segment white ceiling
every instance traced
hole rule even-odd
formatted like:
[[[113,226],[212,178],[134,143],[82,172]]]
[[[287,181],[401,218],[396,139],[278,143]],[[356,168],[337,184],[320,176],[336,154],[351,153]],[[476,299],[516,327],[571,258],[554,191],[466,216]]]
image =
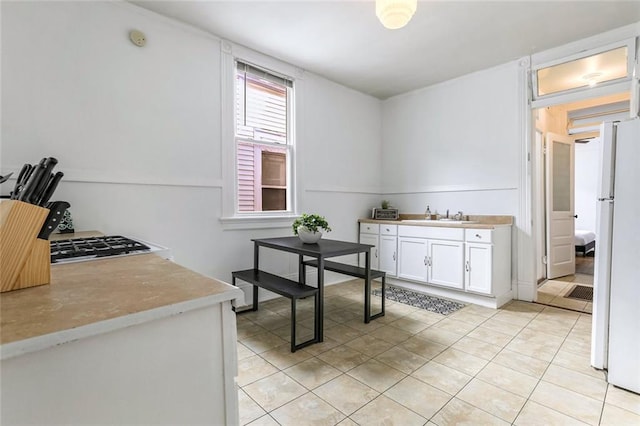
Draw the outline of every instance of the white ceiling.
[[[419,1],[417,12],[407,26],[399,30],[387,30],[376,20],[374,0],[310,1],[306,0],[274,1],[156,1],[132,0],[135,4],[192,25],[223,38],[275,57],[349,87],[382,99],[493,66],[612,29],[640,21],[640,1]]]

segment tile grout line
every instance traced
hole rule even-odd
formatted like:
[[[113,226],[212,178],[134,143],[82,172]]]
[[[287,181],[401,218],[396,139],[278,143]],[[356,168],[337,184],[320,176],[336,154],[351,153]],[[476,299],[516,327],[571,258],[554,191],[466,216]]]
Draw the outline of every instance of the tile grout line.
[[[563,342],[559,346],[551,360],[545,369],[538,382],[532,391],[530,395],[531,397],[542,381],[555,385],[564,389],[578,394],[582,396],[587,397],[586,395],[579,394],[579,393],[560,385],[557,385],[553,383],[544,381],[543,378],[549,368],[553,363],[553,361],[566,341],[571,331],[569,331],[563,339]],[[551,407],[545,405],[536,401],[531,400],[529,396],[526,402],[531,401],[544,407],[555,412],[581,422],[586,423],[581,420],[573,416],[566,413],[561,412]],[[575,327],[580,317],[578,316],[572,325],[571,330]],[[557,309],[563,309],[565,308],[551,307]],[[601,414],[598,423],[599,424],[601,420]],[[521,409],[518,415],[520,415],[522,409]],[[539,312],[541,313],[545,310],[544,310]],[[603,407],[604,405],[604,399],[603,401]]]
[[[456,394],[452,396],[449,401],[445,404],[428,420],[430,421],[441,411],[454,399],[458,398],[457,397],[464,388],[466,388],[471,381],[476,378],[481,381],[486,382],[480,378],[477,377],[479,373],[483,371],[486,367],[490,363],[499,355],[499,353],[506,349],[507,345],[513,341],[539,314],[539,312],[528,321],[516,335],[512,336],[510,340],[502,347],[501,351],[492,357],[483,368],[478,371]],[[461,401],[471,406],[484,412],[493,417],[503,420],[505,420],[496,415],[487,411],[480,407],[478,407],[463,400]],[[494,318],[497,313],[496,313],[479,324],[466,335],[466,336],[473,331],[490,319]],[[515,417],[511,423],[512,425],[520,414],[522,407],[518,413]],[[513,394],[513,393],[505,389],[499,388],[500,389]],[[528,397],[525,402],[524,406],[528,400]],[[503,367],[510,368],[505,366]],[[489,385],[496,386],[491,384]],[[513,395],[520,396],[515,394]],[[437,361],[434,362],[438,363]]]
[[[417,335],[420,333],[428,329],[438,329],[441,327],[434,327],[443,320],[448,318],[468,324],[472,324],[475,326],[460,337],[454,341],[447,345],[445,349],[423,363],[419,367],[415,368],[414,367],[410,373],[406,373],[403,371],[399,371],[405,376],[395,382],[388,387],[382,392],[378,392],[378,391],[374,389],[378,394],[374,399],[356,410],[354,413],[360,410],[368,405],[373,401],[377,399],[387,391],[398,384],[400,382],[410,376],[418,380],[420,380],[412,376],[414,372],[423,367],[432,361],[438,364],[441,364],[439,362],[434,360],[438,355],[445,351],[449,349],[455,349],[470,355],[478,356],[453,347],[457,343],[465,337],[471,338],[469,334],[480,327],[484,324],[489,320],[495,317],[496,314],[500,312],[499,310],[494,314],[490,316],[485,318],[482,322],[475,324],[461,320],[456,319],[455,317],[445,316],[434,323],[431,323],[424,328],[417,332],[413,332],[394,325],[393,326],[393,322],[407,317],[416,312],[420,312],[420,310],[416,308],[417,309],[409,312],[401,313],[399,317],[389,323],[386,323],[380,327],[390,326],[406,332],[410,335],[402,341],[397,343],[389,342],[386,340],[378,338],[383,341],[392,345],[387,351],[392,349],[397,348],[403,343],[409,339],[415,337],[421,338],[423,340],[441,344],[429,339],[425,339]],[[528,329],[528,328],[534,320],[540,318],[543,313],[546,309],[546,307],[541,310],[536,312],[536,314],[524,324],[518,332],[518,333],[511,337],[507,343],[501,346],[500,351],[488,359],[482,358],[488,362],[477,372],[471,376],[471,380],[476,379],[480,380],[484,382],[482,379],[478,378],[478,375],[485,369],[487,365],[494,361],[497,356],[506,349],[509,344],[521,334],[524,330],[528,330],[532,332],[539,332],[544,333],[544,330]],[[563,337],[561,342],[558,347],[553,354],[545,369],[540,378],[537,378],[537,382],[533,389],[525,399],[525,406],[528,401],[534,401],[530,399],[530,398],[537,388],[542,380],[542,377],[546,374],[554,360],[560,351],[563,345],[569,340],[571,333],[575,331],[578,324],[582,315],[580,315],[572,322],[571,327],[567,333]],[[326,403],[347,418],[351,420],[351,415],[347,415],[317,395],[314,390],[323,385],[320,385],[312,390],[308,390],[304,395],[311,393]],[[340,377],[346,375],[351,378],[361,383],[369,388],[372,388],[370,386],[347,374],[349,370],[350,371],[357,367],[357,366],[345,371],[340,370],[340,375],[326,382],[327,383]],[[343,342],[341,342],[337,345],[335,347],[346,345],[350,342],[364,336],[370,334],[360,329],[353,329],[359,333],[363,333],[361,335],[353,339]],[[457,392],[444,404],[440,410],[436,411],[428,420],[432,419],[436,415],[459,394],[466,386],[465,384],[462,389]],[[317,354],[311,354],[311,358],[316,358],[321,361],[327,363],[319,358],[320,355],[334,349],[332,348]],[[398,370],[388,364],[383,361],[377,360],[375,356],[371,356],[367,361],[373,359],[383,364],[387,367],[396,370]],[[605,393],[605,397],[602,402],[600,417],[600,422],[601,420],[605,402],[608,389],[608,387]],[[400,405],[419,416],[424,419],[425,417],[407,407],[401,403],[399,403]],[[257,355],[269,364],[274,365],[264,358],[263,358],[261,354],[268,351],[268,350],[258,353],[253,353]],[[574,311],[563,307],[557,307],[553,309],[559,309],[565,311]],[[514,422],[519,416],[522,412],[524,405],[523,405],[516,416]],[[483,341],[479,339],[474,339],[480,341],[485,344],[493,345],[493,343]],[[292,367],[304,361],[300,361],[291,365],[286,368]],[[362,354],[367,355],[359,350],[350,348]],[[498,387],[500,389],[513,394],[511,391]],[[578,373],[583,374],[588,377],[589,376],[579,371],[572,370]],[[285,372],[276,366],[273,366],[279,371]],[[285,374],[297,383],[300,383],[294,379],[285,373]],[[397,403],[399,402],[385,395],[385,397],[389,398]],[[350,327],[342,322],[336,325],[344,325]],[[557,411],[549,407],[544,406],[553,411],[557,412]],[[582,314],[590,315],[590,313],[579,312]],[[451,332],[445,328],[442,328],[443,331]],[[571,391],[571,389],[560,386],[564,389]],[[266,412],[263,407],[256,403],[256,404]],[[430,386],[432,386],[430,383],[423,382]],[[266,413],[270,415],[273,410]],[[494,416],[494,414],[486,412],[490,415]],[[377,355],[378,356],[386,351],[384,351]],[[568,352],[576,354],[574,353],[576,352],[570,351]],[[272,376],[270,374],[264,378]],[[299,384],[301,385],[306,389],[305,385]],[[272,333],[272,330],[266,330]],[[254,351],[250,348],[248,348],[252,352]],[[475,407],[482,410],[483,408]],[[503,322],[509,323],[507,320]],[[252,401],[256,401],[250,397]],[[501,319],[496,318],[497,321]],[[254,321],[248,320],[252,323]],[[582,395],[581,392],[577,394]],[[519,396],[521,395],[514,394],[514,395]],[[521,354],[527,356],[529,355],[523,354]],[[254,381],[250,383],[256,383]],[[495,331],[497,330],[489,329]],[[472,406],[474,404],[469,404]],[[568,416],[574,418],[576,417]],[[562,413],[560,414],[567,415]],[[250,384],[244,385],[246,386]]]

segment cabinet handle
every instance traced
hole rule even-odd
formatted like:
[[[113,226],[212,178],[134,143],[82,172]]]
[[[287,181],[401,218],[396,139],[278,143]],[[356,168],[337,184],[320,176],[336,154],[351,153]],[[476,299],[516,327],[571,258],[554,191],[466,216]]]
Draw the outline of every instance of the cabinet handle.
[[[393,260],[396,261],[396,252],[394,252],[393,255]]]
[[[377,259],[378,255],[378,250],[376,247],[375,252],[375,256]]]
[[[428,261],[427,256],[425,256],[424,261],[424,265],[427,266],[428,266]]]
[[[469,272],[470,268],[469,267],[469,261],[466,261],[465,264],[465,271]]]
[[[475,234],[475,237],[479,239],[480,239],[483,237],[479,234]]]

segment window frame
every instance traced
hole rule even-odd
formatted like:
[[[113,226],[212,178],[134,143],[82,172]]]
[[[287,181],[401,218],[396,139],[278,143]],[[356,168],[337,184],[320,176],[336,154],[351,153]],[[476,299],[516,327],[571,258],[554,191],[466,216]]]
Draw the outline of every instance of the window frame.
[[[298,216],[299,187],[297,183],[296,163],[299,155],[297,143],[300,133],[301,88],[304,82],[303,70],[241,46],[221,40],[221,77],[222,81],[221,94],[221,141],[222,197],[222,211],[219,219],[225,230],[240,229],[253,229],[290,227],[292,220]],[[288,142],[287,149],[290,155],[287,162],[288,192],[287,196],[290,200],[287,211],[239,212],[238,195],[235,108],[236,61],[241,62],[291,80],[294,88],[287,91],[288,112],[287,123]],[[284,147],[281,143],[273,146]],[[257,141],[258,144],[270,144]]]
[[[635,38],[630,38],[603,45],[596,48],[585,49],[581,50],[577,53],[560,55],[554,59],[545,61],[541,63],[533,63],[530,69],[530,88],[531,104],[533,108],[538,108],[561,103],[565,103],[591,97],[619,93],[628,89],[627,85],[631,82],[636,56],[637,47]],[[600,83],[595,87],[584,86],[543,95],[538,95],[538,71],[547,68],[582,59],[622,47],[627,47],[627,77],[620,78]]]
[[[286,89],[286,136],[284,144],[275,142],[250,139],[237,134],[238,124],[236,120],[238,117],[236,109],[236,85],[238,82],[237,77],[239,72],[238,68],[235,64],[234,81],[234,149],[235,179],[234,177],[235,194],[234,215],[238,217],[244,216],[290,214],[294,211],[291,183],[293,182],[292,175],[294,156],[294,144],[295,138],[293,122],[295,121],[294,99],[295,89],[295,82],[291,77],[285,76],[241,59],[235,57],[234,64],[241,63],[248,65],[253,68],[273,75],[273,76],[291,81],[291,87],[285,85]],[[280,149],[284,149],[286,154],[286,205],[284,210],[241,211],[239,200],[239,180],[237,163],[238,161],[238,146],[243,143],[253,146],[262,146]]]

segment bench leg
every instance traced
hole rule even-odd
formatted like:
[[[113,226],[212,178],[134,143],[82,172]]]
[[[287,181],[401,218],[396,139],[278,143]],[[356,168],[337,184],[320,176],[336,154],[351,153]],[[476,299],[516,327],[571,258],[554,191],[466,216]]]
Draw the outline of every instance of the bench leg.
[[[303,348],[312,344],[319,342],[318,337],[318,331],[320,314],[319,293],[315,293],[314,296],[314,328],[313,337],[306,341],[296,345],[296,299],[292,297],[291,308],[291,351],[292,353],[299,349]]]
[[[385,311],[386,289],[386,275],[381,276],[381,298],[382,296],[381,305],[381,310],[380,312],[373,315],[370,315],[369,320],[375,319],[385,315]],[[371,291],[371,286],[369,286],[369,291]],[[369,314],[370,312],[370,305],[369,307]]]
[[[382,311],[382,316],[384,316],[385,310],[386,290],[386,275],[382,277],[381,291],[382,297],[381,303]]]
[[[258,286],[254,285],[253,288],[253,299],[252,303],[253,303],[252,307],[252,311],[257,311],[258,309],[258,296],[259,290]]]
[[[371,319],[371,281],[366,278],[365,279],[365,284],[364,317],[364,321],[365,323],[369,323]]]
[[[296,351],[296,299],[292,297],[291,302],[291,351],[292,353]]]

